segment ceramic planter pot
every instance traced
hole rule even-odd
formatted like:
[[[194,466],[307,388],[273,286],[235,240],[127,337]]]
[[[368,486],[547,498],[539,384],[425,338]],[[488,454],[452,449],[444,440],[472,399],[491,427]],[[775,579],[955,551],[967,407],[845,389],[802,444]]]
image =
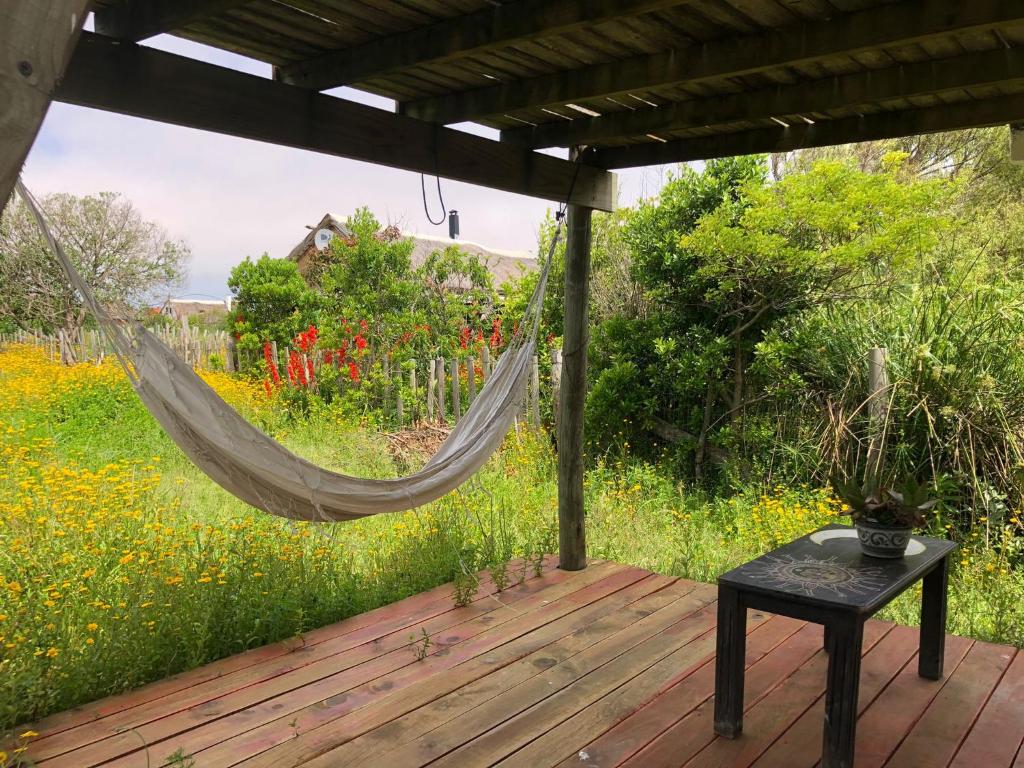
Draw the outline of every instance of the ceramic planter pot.
[[[897,527],[885,526],[870,520],[858,520],[855,525],[862,550],[867,556],[891,559],[903,557],[910,541],[912,527]]]

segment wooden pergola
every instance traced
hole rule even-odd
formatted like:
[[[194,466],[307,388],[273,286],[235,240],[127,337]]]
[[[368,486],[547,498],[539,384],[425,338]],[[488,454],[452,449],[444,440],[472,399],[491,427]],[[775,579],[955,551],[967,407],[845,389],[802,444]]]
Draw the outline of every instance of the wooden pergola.
[[[1024,121],[1024,0],[368,0],[1,0],[0,16],[0,201],[6,201],[51,100],[55,100],[430,174],[569,204],[559,468],[560,557],[562,569],[582,569],[585,564],[582,447],[586,372],[590,212],[611,209],[616,199],[613,169],[809,147]],[[140,42],[165,32],[272,64],[273,79],[261,78],[146,47]],[[397,110],[389,112],[320,93],[343,85],[396,100]],[[501,130],[500,142],[445,127],[466,120]],[[572,162],[534,151],[546,147],[569,147]],[[95,11],[95,32],[80,31],[89,10]]]

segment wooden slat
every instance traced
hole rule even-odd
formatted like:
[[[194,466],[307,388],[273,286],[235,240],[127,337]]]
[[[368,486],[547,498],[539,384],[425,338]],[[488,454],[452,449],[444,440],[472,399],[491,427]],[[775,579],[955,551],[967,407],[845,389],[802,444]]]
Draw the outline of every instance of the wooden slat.
[[[946,766],[953,758],[967,732],[984,706],[1012,659],[1013,653],[1004,646],[978,642],[971,649],[964,660],[932,702],[913,730],[886,764],[890,768],[919,768],[924,765]]]
[[[557,761],[579,752],[573,746],[573,741],[586,743],[625,718],[636,709],[671,687],[684,685],[702,665],[688,668],[678,666],[670,656],[545,733],[499,764],[505,768],[530,768],[545,760]],[[776,648],[770,655],[775,664],[767,664],[763,660],[752,666],[746,675],[752,694],[772,688],[821,648],[820,632],[808,627],[796,633],[782,646]]]
[[[486,615],[450,628],[436,637],[424,660],[418,662],[409,641],[416,638],[405,634],[405,646],[328,676],[308,679],[293,675],[290,680],[273,679],[264,684],[225,695],[211,704],[132,729],[134,743],[116,736],[75,753],[86,757],[85,765],[101,763],[109,768],[147,765],[152,758],[179,748],[190,755],[215,745],[238,733],[273,721],[321,701],[338,714],[365,705],[385,691],[396,692],[425,677],[444,670],[561,617],[650,575],[637,569],[623,568],[596,580],[586,570],[565,584],[587,585],[563,595],[551,590],[535,592],[508,609],[500,608],[492,615]],[[138,752],[140,735],[150,747],[147,752]],[[66,768],[82,763],[67,762]]]
[[[428,62],[447,61],[457,57],[481,53],[538,37],[555,35],[590,25],[599,21],[648,12],[684,2],[689,0],[517,0],[396,35],[378,38],[361,45],[338,50],[310,60],[282,67],[281,76],[284,81],[294,85],[319,90],[360,82],[395,70]]]
[[[896,626],[864,657],[858,701],[861,714],[867,708],[897,674],[913,660],[918,647],[919,633],[917,629]],[[824,711],[824,698],[820,697],[815,704],[796,720],[776,742],[754,763],[755,768],[813,768],[820,760]]]
[[[240,653],[126,692],[57,714],[24,727],[41,733],[44,740],[58,733],[153,701],[200,684],[317,644],[345,636],[354,637],[357,632],[361,642],[374,639],[397,629],[410,626],[450,610],[453,593],[453,584],[444,584],[435,588],[330,625],[312,630],[302,635]],[[481,574],[480,584],[473,601],[485,599],[497,591],[489,573]],[[557,567],[557,557],[547,556],[542,566],[543,573]],[[510,571],[516,573],[528,564],[518,559],[509,564]],[[529,579],[533,574],[527,569],[525,574]],[[559,574],[552,574],[557,582]]]
[[[164,33],[171,32],[203,19],[245,4],[246,0],[123,0],[117,4],[99,8],[95,11],[95,29],[97,33],[121,39],[135,42]]]
[[[1013,764],[1014,756],[1021,750],[1024,739],[1021,717],[1024,712],[1024,652],[1018,651],[1014,659],[971,730],[949,768],[973,768],[980,765],[996,768],[1008,768]]]
[[[597,738],[580,747],[577,752],[559,764],[558,768],[574,768],[585,765],[614,766],[626,760],[713,695],[714,681],[714,664],[712,660],[604,732]],[[749,674],[750,668],[806,626],[803,622],[783,617],[777,617],[753,629],[747,639],[745,663]],[[749,690],[753,697],[758,693],[752,685]]]
[[[73,50],[90,3],[86,0],[24,0],[0,4],[0,149],[0,214],[11,196],[17,178],[48,109],[53,92],[64,71]]]
[[[1024,120],[1024,94],[1014,94],[992,98],[917,109],[897,110],[856,117],[819,121],[812,125],[798,124],[673,140],[665,143],[648,143],[598,150],[592,155],[596,164],[609,168],[635,167],[759,153],[791,151],[804,148],[827,146],[978,127],[994,126]]]
[[[615,202],[614,176],[603,171],[457,131],[437,127],[354,102],[315,93],[191,59],[86,33],[77,47],[67,75],[54,97],[61,101],[242,137],[427,173],[514,192],[561,201],[571,195],[574,202],[609,211]]]
[[[786,118],[800,123],[802,117],[823,111],[862,106],[870,103],[1003,83],[1024,82],[1024,49],[990,51],[811,81],[744,92],[734,95],[681,102],[652,109],[619,112],[598,117],[577,119],[503,131],[502,140],[537,147],[588,145],[630,137],[753,119]]]
[[[458,610],[450,604],[423,617],[416,623],[393,628],[386,622],[310,646],[302,646],[286,656],[226,675],[218,676],[169,698],[165,697],[72,730],[41,738],[33,747],[36,761],[54,758],[86,745],[95,745],[94,749],[75,752],[75,760],[96,752],[109,758],[139,748],[138,740],[134,744],[123,738],[125,728],[144,734],[148,741],[155,741],[194,725],[238,709],[232,705],[240,700],[243,705],[275,691],[287,691],[351,669],[355,677],[379,666],[388,669],[403,660],[400,651],[408,648],[410,635],[415,635],[423,626],[428,632],[469,633],[515,615],[504,606],[519,604],[542,591],[556,599],[623,570],[613,564],[603,564],[587,570],[585,578],[567,578],[558,571],[551,574],[554,583],[549,587],[544,579],[534,579],[515,589],[506,591],[499,602],[487,597]],[[195,709],[201,707],[206,714],[197,717]]]
[[[916,663],[908,664],[873,702],[858,720],[856,752],[858,768],[881,768],[913,727],[923,712],[949,679],[957,670],[973,644],[971,640],[949,636],[947,640],[945,652],[945,677],[943,681],[929,681],[918,676]]]
[[[812,22],[760,35],[735,36],[645,56],[482,87],[449,95],[411,100],[401,105],[404,114],[440,123],[450,123],[515,112],[532,107],[554,107],[600,97],[627,97],[631,93],[642,93],[653,87],[737,77],[802,63],[948,35],[959,30],[987,29],[1020,21],[1024,16],[1021,4],[1004,0],[919,0],[915,2],[899,2],[824,21]]]
[[[647,578],[607,598],[454,668],[439,679],[436,675],[404,690],[400,697],[386,697],[348,715],[323,717],[314,712],[323,725],[310,730],[308,722],[298,738],[291,739],[243,763],[245,768],[329,765],[338,768],[343,765],[384,758],[384,754],[472,708],[578,654],[636,622],[643,624],[646,632],[652,634],[677,617],[687,595],[695,595],[697,604],[713,599],[704,585],[662,577]],[[206,756],[215,757],[213,749]],[[229,747],[229,741],[218,747]]]

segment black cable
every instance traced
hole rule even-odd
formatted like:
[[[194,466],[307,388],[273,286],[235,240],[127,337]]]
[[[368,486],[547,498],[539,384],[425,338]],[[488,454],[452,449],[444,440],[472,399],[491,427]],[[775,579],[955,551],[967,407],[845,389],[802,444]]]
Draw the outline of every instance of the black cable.
[[[427,203],[425,187],[425,174],[421,173],[421,188],[424,210],[426,217],[431,224],[436,226],[444,223],[447,216],[447,208],[444,202],[441,190],[440,179],[439,175],[435,175],[437,186],[438,197],[442,208],[442,216],[438,221],[434,221],[430,215]]]

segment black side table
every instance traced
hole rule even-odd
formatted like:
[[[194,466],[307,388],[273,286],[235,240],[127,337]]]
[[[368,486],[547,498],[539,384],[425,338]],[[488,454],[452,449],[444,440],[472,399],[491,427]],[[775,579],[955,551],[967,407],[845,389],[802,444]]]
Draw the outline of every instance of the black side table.
[[[716,672],[715,733],[728,738],[738,737],[742,730],[747,608],[755,609],[822,624],[825,629],[825,649],[829,654],[822,761],[821,768],[853,768],[863,628],[865,621],[919,579],[923,579],[918,675],[935,681],[941,678],[943,669],[949,556],[956,546],[953,542],[915,536],[904,559],[887,560],[862,555],[855,531],[847,526],[830,525],[724,574],[719,579]]]

